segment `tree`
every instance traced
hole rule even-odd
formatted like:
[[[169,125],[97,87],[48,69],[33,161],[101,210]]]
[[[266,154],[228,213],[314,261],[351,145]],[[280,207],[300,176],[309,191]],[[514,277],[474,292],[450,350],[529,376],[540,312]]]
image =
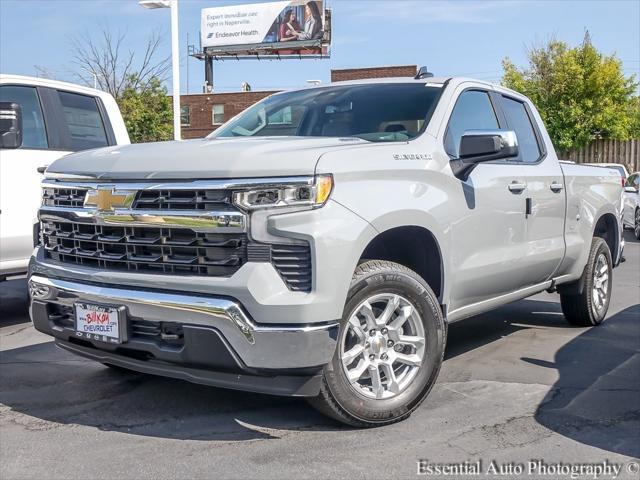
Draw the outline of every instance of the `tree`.
[[[501,82],[507,87],[522,93],[530,98],[536,106],[556,147],[563,152],[584,146],[597,136],[604,138],[627,139],[638,134],[639,119],[638,98],[634,93],[638,85],[633,75],[628,77],[624,75],[621,61],[614,55],[606,56],[596,50],[587,31],[581,46],[570,48],[566,43],[553,39],[545,45],[531,48],[527,52],[529,64],[527,68],[518,69],[508,57],[503,60],[504,75]]]
[[[153,32],[149,37],[144,47],[142,58],[138,62],[134,51],[125,49],[123,45],[126,39],[126,33],[113,33],[104,27],[99,33],[96,41],[88,33],[72,38],[73,61],[77,68],[76,74],[80,80],[89,86],[93,86],[95,81],[100,89],[108,92],[118,100],[126,89],[143,90],[155,79],[165,81],[171,65],[169,56],[158,59],[162,35],[158,32]]]
[[[127,86],[122,92],[118,102],[120,109],[125,121],[126,128],[133,143],[156,141],[162,141],[171,139],[173,134],[171,101],[166,89],[157,78],[152,77],[142,85],[138,79],[134,78],[126,79]]]
[[[109,92],[116,100],[119,106],[132,143],[168,140],[172,137],[172,113],[171,102],[163,85],[170,67],[170,57],[158,58],[161,41],[161,35],[157,32],[152,33],[144,47],[144,52],[139,62],[135,54],[132,50],[125,51],[123,45],[127,35],[122,33],[114,34],[107,29],[102,29],[99,34],[99,40],[95,40],[87,34],[73,39],[74,62],[78,68],[76,74],[86,85],[93,86],[95,81],[100,89]]]

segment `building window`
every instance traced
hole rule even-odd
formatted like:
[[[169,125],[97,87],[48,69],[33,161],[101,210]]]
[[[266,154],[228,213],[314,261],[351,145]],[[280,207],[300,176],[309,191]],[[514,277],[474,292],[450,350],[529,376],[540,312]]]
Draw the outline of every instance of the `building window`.
[[[214,125],[218,125],[223,124],[225,119],[224,116],[224,105],[222,104],[214,104],[212,107],[212,124]]]
[[[190,124],[190,106],[188,105],[183,105],[182,107],[181,105],[180,113],[181,125],[185,126],[189,126]]]

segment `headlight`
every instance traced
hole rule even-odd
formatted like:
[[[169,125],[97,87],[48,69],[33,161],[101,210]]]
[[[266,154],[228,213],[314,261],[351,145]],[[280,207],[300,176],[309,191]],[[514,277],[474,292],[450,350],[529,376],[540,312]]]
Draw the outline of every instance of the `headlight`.
[[[298,206],[303,207],[319,207],[323,205],[329,197],[333,187],[333,179],[331,175],[316,175],[312,184],[278,185],[257,188],[255,189],[235,192],[233,196],[233,201],[235,205],[245,210],[250,210]]]

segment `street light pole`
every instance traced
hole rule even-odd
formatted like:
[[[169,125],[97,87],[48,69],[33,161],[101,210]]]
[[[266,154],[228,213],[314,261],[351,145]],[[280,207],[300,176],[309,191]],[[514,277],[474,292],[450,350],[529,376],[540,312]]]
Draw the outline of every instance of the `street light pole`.
[[[172,83],[173,105],[173,118],[174,140],[181,140],[180,100],[179,62],[179,43],[178,20],[178,0],[139,0],[139,3],[142,7],[150,9],[163,8],[170,8],[171,12],[171,27],[172,49]]]
[[[179,47],[178,24],[178,0],[171,0],[171,25],[172,47],[172,72],[173,106],[173,114],[174,140],[181,140],[180,98],[179,71]]]

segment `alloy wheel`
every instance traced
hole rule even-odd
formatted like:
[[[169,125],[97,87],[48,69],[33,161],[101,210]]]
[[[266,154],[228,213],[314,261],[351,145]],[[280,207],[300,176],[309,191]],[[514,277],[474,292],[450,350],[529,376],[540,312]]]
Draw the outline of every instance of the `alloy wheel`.
[[[425,356],[425,329],[421,318],[414,305],[405,298],[396,294],[384,293],[374,295],[361,302],[352,313],[340,339],[340,358],[344,372],[351,386],[358,394],[375,399],[388,399],[396,396],[408,388],[419,371]]]
[[[604,309],[606,305],[609,286],[609,268],[607,259],[604,253],[600,253],[597,258],[593,273],[593,278],[592,293],[594,312],[597,316]]]

